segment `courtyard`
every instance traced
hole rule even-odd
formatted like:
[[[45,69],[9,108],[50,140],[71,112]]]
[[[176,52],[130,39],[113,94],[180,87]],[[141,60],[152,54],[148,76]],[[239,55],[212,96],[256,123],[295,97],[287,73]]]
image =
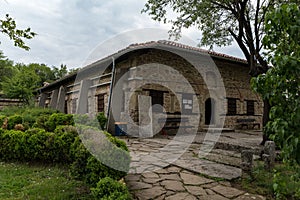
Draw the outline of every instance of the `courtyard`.
[[[135,199],[210,199],[214,200],[239,199],[266,199],[265,197],[248,193],[234,186],[231,182],[241,177],[242,173],[241,166],[241,150],[252,149],[255,153],[254,160],[257,160],[262,147],[259,145],[262,137],[260,131],[238,131],[234,132],[222,132],[216,142],[209,141],[204,132],[199,132],[191,139],[189,134],[179,136],[159,135],[153,138],[123,138],[127,143],[132,158],[129,173],[125,178],[126,183]],[[213,149],[207,148],[202,147],[206,144],[213,144]]]

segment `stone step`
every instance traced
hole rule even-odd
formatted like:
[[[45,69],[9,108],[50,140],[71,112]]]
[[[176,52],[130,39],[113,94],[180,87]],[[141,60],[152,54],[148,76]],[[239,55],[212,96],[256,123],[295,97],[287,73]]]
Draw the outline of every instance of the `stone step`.
[[[211,132],[235,132],[235,130],[230,128],[218,128],[212,127],[208,128],[210,127],[206,127],[202,129],[204,130],[203,131],[207,132],[209,130]]]

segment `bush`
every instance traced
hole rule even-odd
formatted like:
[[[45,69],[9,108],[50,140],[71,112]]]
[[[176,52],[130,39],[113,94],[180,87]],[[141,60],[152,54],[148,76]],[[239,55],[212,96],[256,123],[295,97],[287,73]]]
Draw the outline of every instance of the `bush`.
[[[99,129],[99,124],[97,119],[93,119],[88,116],[89,115],[83,114],[76,114],[74,115],[73,116],[75,124],[76,122],[76,126],[78,125],[82,125],[94,127],[98,127]]]
[[[107,122],[108,121],[104,113],[103,112],[99,112],[96,117],[99,123],[101,130],[104,130]]]
[[[5,115],[4,115],[0,115],[0,129],[5,121],[6,117]]]
[[[31,126],[34,128],[39,128],[46,129],[46,122],[48,121],[49,117],[49,115],[42,115],[38,117],[37,117],[34,124]]]
[[[3,160],[25,160],[23,159],[24,149],[24,143],[25,133],[21,131],[9,130],[2,130],[1,128],[2,132],[0,135],[0,159]]]
[[[82,129],[81,132],[85,132],[80,137],[84,137],[84,143],[90,147],[95,154],[94,156],[90,153],[80,140],[75,141],[71,149],[74,159],[71,165],[71,173],[73,177],[83,180],[90,185],[95,186],[99,180],[99,178],[110,177],[113,179],[118,180],[125,176],[127,171],[129,170],[130,158],[126,144],[118,139],[113,137],[109,134],[105,132],[105,135],[99,135],[104,133],[93,129],[88,129],[84,131]],[[122,171],[108,167],[108,166],[115,166],[120,165],[118,169],[122,169]]]
[[[275,172],[273,178],[273,189],[277,200],[278,199],[286,199],[291,200],[296,199],[300,199],[300,167],[298,166],[291,166],[287,164],[283,165],[284,170],[278,169],[280,170],[274,170]]]
[[[62,125],[74,125],[73,115],[69,114],[59,113],[55,113],[50,116],[48,121],[46,123],[45,121],[46,130],[49,131],[54,131],[57,126]]]
[[[19,115],[11,115],[13,116],[9,116],[8,119],[8,125],[7,129],[12,130],[10,129],[14,129],[15,125],[20,124],[22,124],[22,120],[23,121],[21,116]]]
[[[23,124],[27,124],[30,127],[34,126],[33,125],[40,116],[46,116],[48,117],[54,113],[59,113],[57,112],[59,111],[45,108],[26,108],[19,114],[22,116],[23,120]]]
[[[95,186],[99,180],[99,178],[110,177],[116,180],[120,179],[126,175],[126,170],[130,168],[129,167],[130,162],[124,162],[125,168],[124,166],[124,171],[119,171],[115,169],[109,167],[105,165],[91,154],[81,142],[80,140],[77,140],[72,147],[72,154],[74,158],[73,162],[70,167],[70,172],[73,177],[77,179],[83,180],[88,184],[92,186]],[[127,158],[127,161],[129,161],[129,153]]]
[[[119,182],[108,177],[104,177],[106,178],[100,179],[100,180],[95,188],[91,188],[92,194],[93,195],[95,199],[99,199],[116,200],[128,200],[132,199],[130,194],[126,186],[123,184]]]

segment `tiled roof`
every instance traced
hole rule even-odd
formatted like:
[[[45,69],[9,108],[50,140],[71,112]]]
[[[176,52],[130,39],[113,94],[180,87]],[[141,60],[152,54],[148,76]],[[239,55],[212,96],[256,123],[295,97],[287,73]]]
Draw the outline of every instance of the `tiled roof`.
[[[163,40],[159,40],[157,41],[152,41],[144,43],[137,43],[129,45],[126,49],[129,49],[139,47],[145,47],[157,44],[159,45],[160,44],[177,48],[195,51],[196,52],[205,53],[211,55],[215,57],[224,58],[229,60],[238,62],[247,63],[247,60],[235,57],[225,54],[220,53],[213,51],[209,51],[198,47],[194,47],[187,45],[171,41]]]
[[[101,59],[82,68],[82,71],[84,71],[92,68],[101,62],[112,57],[116,57],[117,58],[122,55],[128,53],[133,50],[138,49],[161,47],[169,47],[175,48],[178,50],[187,50],[198,53],[207,54],[215,58],[223,59],[228,60],[233,62],[237,62],[245,64],[248,62],[244,59],[239,58],[220,53],[214,52],[215,51],[210,51],[196,47],[194,47],[175,42],[171,41],[163,40],[159,40],[157,41],[153,41],[142,43],[138,43],[132,44],[125,48],[120,50],[117,52],[113,54]],[[59,84],[61,81],[65,81],[75,79],[77,75],[77,72],[68,75],[56,81],[51,83],[47,86],[40,88],[42,90],[46,88],[52,87]]]

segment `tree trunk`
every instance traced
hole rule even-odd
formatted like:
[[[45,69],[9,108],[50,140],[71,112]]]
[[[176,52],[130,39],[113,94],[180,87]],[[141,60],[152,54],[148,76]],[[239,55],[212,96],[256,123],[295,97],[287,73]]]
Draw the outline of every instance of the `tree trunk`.
[[[271,107],[268,99],[264,99],[266,100],[263,100],[264,106],[263,113],[263,129],[264,127],[265,127],[269,120],[269,115]],[[261,145],[264,145],[266,141],[270,140],[269,139],[268,135],[265,133],[264,129],[263,130],[263,139],[261,143]]]

